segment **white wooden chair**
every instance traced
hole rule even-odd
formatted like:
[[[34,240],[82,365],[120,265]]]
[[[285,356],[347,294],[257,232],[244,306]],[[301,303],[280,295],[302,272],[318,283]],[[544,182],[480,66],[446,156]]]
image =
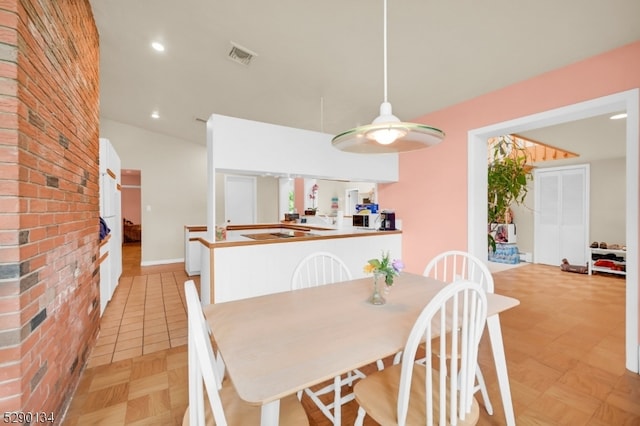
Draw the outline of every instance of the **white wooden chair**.
[[[423,275],[448,283],[463,279],[472,281],[481,285],[485,292],[490,293],[494,293],[494,281],[491,273],[486,264],[476,257],[466,252],[453,250],[441,253],[432,259],[425,268]],[[474,388],[474,392],[480,391],[482,396],[486,411],[492,416],[493,410],[484,379],[479,364],[476,372],[477,384]]]
[[[335,255],[329,252],[315,252],[302,259],[293,272],[292,281],[292,290],[313,287],[352,279],[352,275],[344,262]],[[341,425],[341,406],[353,400],[354,396],[352,392],[342,395],[341,390],[344,385],[352,386],[356,379],[366,377],[360,370],[353,370],[344,377],[336,376],[331,384],[317,390],[307,388],[303,391],[316,405],[327,418],[336,426]],[[332,403],[324,403],[320,397],[331,392],[335,393]],[[302,398],[302,391],[298,393],[298,399]]]
[[[461,279],[443,288],[425,307],[414,324],[403,351],[401,364],[391,366],[371,374],[354,385],[355,397],[360,406],[355,425],[362,425],[366,413],[381,425],[429,425],[438,424],[475,425],[479,418],[479,408],[473,390],[479,342],[486,322],[487,310],[486,292],[476,283]],[[429,353],[435,351],[441,354],[437,357],[427,357],[424,364],[416,363],[415,358],[418,346],[424,342]],[[449,362],[446,355],[448,351],[460,362]],[[435,337],[440,337],[438,347],[432,347]]]
[[[332,253],[328,252],[315,252],[302,259],[293,272],[292,281],[292,290],[313,287],[352,279],[352,275],[345,263],[338,257]]]
[[[183,425],[194,425],[201,426],[214,424],[218,426],[235,425],[260,425],[261,407],[247,404],[239,398],[232,385],[230,380],[223,380],[224,369],[221,357],[215,355],[210,340],[208,327],[203,314],[200,302],[194,282],[190,280],[185,283],[185,289],[188,317],[188,369],[189,391],[189,405],[183,418]],[[302,425],[308,425],[307,415],[296,396],[292,395],[280,401],[280,424],[293,426]],[[203,380],[209,403],[204,403]]]

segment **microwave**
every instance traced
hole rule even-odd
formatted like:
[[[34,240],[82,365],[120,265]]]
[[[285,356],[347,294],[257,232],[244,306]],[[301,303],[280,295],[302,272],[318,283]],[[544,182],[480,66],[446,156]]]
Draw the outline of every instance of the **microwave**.
[[[353,226],[354,227],[364,228],[369,229],[376,229],[379,225],[379,214],[356,214],[352,216]]]

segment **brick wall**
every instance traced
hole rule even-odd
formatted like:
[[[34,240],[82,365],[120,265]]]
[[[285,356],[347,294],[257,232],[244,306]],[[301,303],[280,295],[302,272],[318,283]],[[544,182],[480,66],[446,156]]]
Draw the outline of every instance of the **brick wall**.
[[[98,36],[88,0],[0,0],[0,414],[9,411],[52,412],[59,419],[75,388],[81,371],[97,335],[99,316],[99,278],[97,260],[99,225],[98,146],[99,82],[99,59]]]

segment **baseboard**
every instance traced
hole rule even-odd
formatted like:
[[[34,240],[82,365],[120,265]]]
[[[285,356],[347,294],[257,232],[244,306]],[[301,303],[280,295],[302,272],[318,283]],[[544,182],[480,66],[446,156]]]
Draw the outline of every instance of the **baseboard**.
[[[145,261],[141,261],[141,266],[153,266],[171,264],[178,263],[182,263],[184,262],[184,258],[179,258],[175,259],[167,259],[161,260]]]
[[[529,263],[532,263],[532,253],[528,252],[520,252],[519,255],[521,261]]]

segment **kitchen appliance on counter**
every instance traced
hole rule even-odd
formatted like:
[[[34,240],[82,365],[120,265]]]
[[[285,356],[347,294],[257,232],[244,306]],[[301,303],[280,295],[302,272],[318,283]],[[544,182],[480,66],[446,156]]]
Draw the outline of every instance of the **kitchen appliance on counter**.
[[[378,214],[359,213],[352,216],[353,227],[369,229],[376,229],[380,220],[380,215]]]
[[[380,215],[381,219],[381,223],[380,230],[383,231],[389,231],[396,230],[395,216],[395,212],[388,210],[383,210]]]
[[[285,213],[284,216],[284,220],[288,222],[294,222],[300,219],[300,217],[299,213]]]

